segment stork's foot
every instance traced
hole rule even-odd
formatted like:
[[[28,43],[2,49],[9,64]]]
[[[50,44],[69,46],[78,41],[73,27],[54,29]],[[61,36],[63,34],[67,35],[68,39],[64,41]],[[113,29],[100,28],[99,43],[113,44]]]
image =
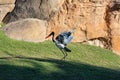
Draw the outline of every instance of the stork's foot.
[[[64,60],[65,60],[67,56],[68,55],[63,55],[65,56],[61,59]]]
[[[65,57],[62,57],[64,58],[60,59],[64,61],[65,59]]]
[[[60,51],[62,52],[64,56],[61,60],[65,60],[65,59],[67,56],[67,52],[63,50]]]

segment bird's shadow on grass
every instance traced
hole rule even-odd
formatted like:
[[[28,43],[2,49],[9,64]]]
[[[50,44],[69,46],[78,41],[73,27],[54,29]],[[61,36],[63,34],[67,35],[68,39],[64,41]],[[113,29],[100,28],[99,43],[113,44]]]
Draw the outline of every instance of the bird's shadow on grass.
[[[13,57],[14,58],[18,58],[23,60],[22,61],[32,64],[35,67],[29,68],[31,67],[19,66],[4,64],[0,64],[0,80],[120,80],[120,71],[116,70],[114,70],[106,68],[94,66],[87,64],[74,62],[58,60],[54,59],[44,59],[28,57]],[[40,62],[44,63],[45,62],[55,64],[58,69],[62,71],[58,71],[52,72],[52,71],[49,73],[45,72],[44,73],[45,69],[42,65],[43,64],[39,64],[35,62]],[[1,58],[0,59],[1,60],[5,60],[3,59],[7,60],[11,59],[13,58],[12,57],[3,57]]]

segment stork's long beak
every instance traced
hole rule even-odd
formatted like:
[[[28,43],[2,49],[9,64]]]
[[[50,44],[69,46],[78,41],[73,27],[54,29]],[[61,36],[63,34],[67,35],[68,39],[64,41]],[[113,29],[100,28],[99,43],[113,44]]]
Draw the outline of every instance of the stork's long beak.
[[[52,34],[51,32],[49,35],[45,37],[45,39],[49,38]]]

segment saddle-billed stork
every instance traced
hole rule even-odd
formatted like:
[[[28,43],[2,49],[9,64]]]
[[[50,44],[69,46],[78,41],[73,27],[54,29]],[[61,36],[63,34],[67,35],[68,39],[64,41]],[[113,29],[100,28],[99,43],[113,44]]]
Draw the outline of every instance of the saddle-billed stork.
[[[74,38],[73,37],[71,34],[74,32],[75,28],[71,29],[73,30],[67,32],[67,31],[60,33],[55,39],[54,37],[55,33],[53,32],[51,32],[48,36],[44,37],[47,38],[51,36],[52,36],[52,40],[55,44],[60,50],[64,55],[63,59],[65,60],[66,56],[68,55],[67,52],[71,52],[71,50],[66,47],[69,42],[72,42],[70,41]]]

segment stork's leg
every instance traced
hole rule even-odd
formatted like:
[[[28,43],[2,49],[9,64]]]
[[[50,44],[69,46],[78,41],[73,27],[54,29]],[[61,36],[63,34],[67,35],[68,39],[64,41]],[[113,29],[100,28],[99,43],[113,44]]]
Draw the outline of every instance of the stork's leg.
[[[64,52],[61,48],[60,50],[63,54],[64,55],[66,54]]]
[[[67,56],[67,52],[63,50],[60,51],[64,54],[64,58],[63,56],[62,60],[66,60],[65,59]]]
[[[68,52],[64,51],[65,54],[64,59],[66,58],[68,54],[66,53]]]
[[[59,50],[63,53],[64,57],[63,56],[62,60],[65,60],[66,54],[62,49]]]

